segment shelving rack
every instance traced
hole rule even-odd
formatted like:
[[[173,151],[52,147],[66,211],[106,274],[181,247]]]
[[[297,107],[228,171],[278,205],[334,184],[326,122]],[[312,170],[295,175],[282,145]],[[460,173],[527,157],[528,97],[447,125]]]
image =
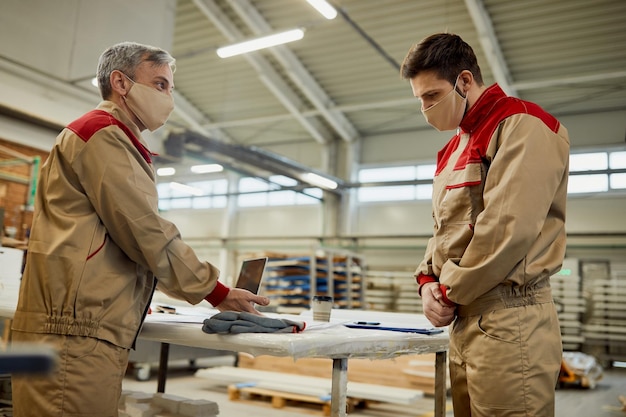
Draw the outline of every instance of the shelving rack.
[[[354,309],[363,307],[363,288],[365,264],[364,257],[350,252],[326,250],[317,250],[313,255],[295,256],[284,254],[270,254],[261,291],[272,300],[271,304],[276,306],[279,310],[296,312],[310,308],[311,299],[313,295],[331,295],[334,299],[334,308]]]

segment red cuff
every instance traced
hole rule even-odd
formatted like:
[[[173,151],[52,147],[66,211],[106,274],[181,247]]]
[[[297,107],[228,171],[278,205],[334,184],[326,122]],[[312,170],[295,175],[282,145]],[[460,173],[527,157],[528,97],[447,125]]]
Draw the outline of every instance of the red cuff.
[[[442,298],[444,302],[445,303],[449,306],[453,307],[457,304],[448,299],[447,295],[447,291],[448,289],[445,285],[441,284],[440,285],[440,289],[442,294]]]
[[[217,306],[226,298],[230,291],[230,288],[226,286],[219,281],[218,281],[215,287],[212,292],[205,297],[206,302],[207,301],[215,307]]]
[[[418,293],[421,297],[421,291],[422,287],[425,283],[432,282],[437,282],[437,278],[433,276],[420,273],[416,278],[416,280],[419,286],[418,291]]]

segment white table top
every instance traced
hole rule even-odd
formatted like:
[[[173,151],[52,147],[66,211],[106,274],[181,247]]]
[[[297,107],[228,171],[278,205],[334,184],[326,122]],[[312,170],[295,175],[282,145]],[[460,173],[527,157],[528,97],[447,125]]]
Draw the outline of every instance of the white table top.
[[[272,317],[283,317],[307,322],[307,329],[301,333],[292,334],[270,333],[252,333],[233,335],[206,334],[202,330],[202,320],[219,311],[205,307],[188,307],[176,306],[178,314],[150,314],[146,319],[139,337],[143,339],[193,347],[244,352],[257,356],[267,355],[298,358],[307,357],[384,359],[406,354],[419,354],[446,351],[448,347],[449,337],[447,330],[439,334],[429,335],[382,330],[354,329],[345,327],[341,323],[359,320],[380,321],[383,325],[391,321],[395,325],[406,322],[407,327],[430,327],[423,315],[354,310],[333,310],[331,324],[313,322],[310,315],[306,312],[300,316],[267,314]],[[0,317],[12,318],[15,308],[18,291],[9,291],[9,298],[5,287],[5,291],[0,291]]]
[[[307,357],[348,358],[363,358],[382,359],[412,353],[419,354],[446,351],[448,347],[449,336],[447,331],[432,335],[381,330],[353,329],[345,327],[341,323],[357,320],[369,320],[376,319],[382,322],[406,323],[408,327],[426,323],[426,327],[430,326],[423,316],[416,314],[404,314],[354,310],[333,310],[333,319],[329,324],[312,321],[310,315],[304,314],[300,316],[271,314],[271,317],[283,317],[307,322],[307,327],[303,333],[251,333],[232,335],[207,334],[202,331],[201,318],[190,317],[190,322],[185,323],[186,315],[153,314],[148,316],[139,337],[145,339],[187,346],[244,352],[257,356],[266,355],[298,358]]]

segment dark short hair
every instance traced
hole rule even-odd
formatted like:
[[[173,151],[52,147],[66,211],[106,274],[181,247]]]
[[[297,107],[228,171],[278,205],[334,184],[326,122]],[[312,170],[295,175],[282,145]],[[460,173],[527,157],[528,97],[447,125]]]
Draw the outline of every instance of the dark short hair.
[[[101,95],[104,100],[109,99],[112,93],[112,87],[110,83],[110,75],[114,70],[118,70],[122,72],[132,79],[134,79],[137,67],[143,62],[151,62],[154,66],[169,65],[175,72],[175,60],[167,51],[153,46],[140,44],[135,42],[122,42],[106,49],[101,55],[99,59],[96,75]]]
[[[482,74],[473,50],[470,46],[457,35],[448,33],[436,33],[424,39],[418,44],[412,46],[403,61],[401,68],[401,75],[403,79],[411,79],[415,77],[420,73],[426,71],[435,71],[439,78],[447,80],[454,85],[457,77],[464,70],[468,70],[473,73],[474,78],[479,85],[483,85]]]

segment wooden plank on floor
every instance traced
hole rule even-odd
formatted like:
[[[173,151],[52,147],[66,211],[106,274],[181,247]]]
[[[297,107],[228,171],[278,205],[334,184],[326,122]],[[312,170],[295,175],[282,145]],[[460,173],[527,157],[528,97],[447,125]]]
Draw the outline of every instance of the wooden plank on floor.
[[[332,381],[327,378],[300,376],[278,372],[262,371],[245,368],[223,366],[199,370],[194,374],[198,377],[213,381],[221,385],[248,383],[257,387],[282,392],[319,397],[331,394]],[[412,404],[424,397],[424,391],[348,381],[347,388],[347,396],[351,398],[398,404]]]

